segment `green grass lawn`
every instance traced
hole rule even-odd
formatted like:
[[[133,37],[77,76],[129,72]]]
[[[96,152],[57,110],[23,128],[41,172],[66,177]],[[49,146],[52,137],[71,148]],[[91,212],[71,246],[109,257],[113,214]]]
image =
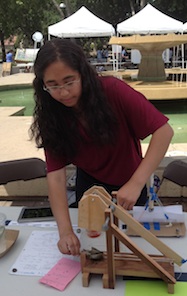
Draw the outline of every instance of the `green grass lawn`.
[[[174,136],[172,140],[172,143],[186,143],[187,141],[187,99],[183,100],[174,100],[152,101],[155,107],[159,110],[169,118],[169,123],[172,127],[174,131]],[[149,143],[150,137],[147,137],[144,141],[141,142],[145,143]]]
[[[187,99],[184,100],[170,100],[156,101],[152,101],[156,108],[170,118],[169,122],[174,130],[174,136],[171,143],[187,143]],[[26,108],[24,115],[27,116],[32,116],[33,108],[34,108],[33,89],[31,88],[27,88],[23,89],[9,90],[4,91],[0,91],[0,106],[25,106]],[[150,139],[150,136],[143,141],[143,143],[148,143]]]

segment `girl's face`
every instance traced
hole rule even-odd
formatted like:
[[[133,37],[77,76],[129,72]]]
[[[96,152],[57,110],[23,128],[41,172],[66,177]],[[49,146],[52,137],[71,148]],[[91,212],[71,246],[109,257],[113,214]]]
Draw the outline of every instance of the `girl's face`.
[[[68,107],[78,107],[78,103],[81,96],[82,90],[81,78],[79,72],[76,71],[69,67],[68,65],[61,61],[57,61],[48,66],[44,72],[43,83],[44,81],[44,90],[48,91],[53,98],[64,105]]]

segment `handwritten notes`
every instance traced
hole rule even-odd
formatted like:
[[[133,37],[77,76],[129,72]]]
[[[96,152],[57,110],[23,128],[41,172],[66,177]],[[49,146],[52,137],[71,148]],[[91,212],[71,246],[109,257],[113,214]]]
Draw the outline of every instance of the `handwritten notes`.
[[[40,282],[47,285],[51,286],[61,291],[63,291],[65,288],[74,277],[80,272],[81,268],[80,262],[77,262],[70,259],[64,258],[62,258],[45,276],[40,279]]]
[[[79,261],[79,258],[73,256],[65,255],[61,254],[57,247],[57,243],[59,238],[58,231],[54,230],[49,231],[41,230],[37,230],[32,232],[23,249],[16,261],[11,268],[9,272],[11,274],[19,275],[38,276],[44,276],[60,259],[65,258],[71,259],[75,261]],[[79,228],[75,227],[74,231],[80,239],[80,233],[77,232]]]

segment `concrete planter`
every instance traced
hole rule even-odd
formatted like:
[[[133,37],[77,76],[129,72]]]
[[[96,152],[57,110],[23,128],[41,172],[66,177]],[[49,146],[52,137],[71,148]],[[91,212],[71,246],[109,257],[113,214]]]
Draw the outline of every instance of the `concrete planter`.
[[[16,74],[20,72],[19,69],[20,68],[16,66],[12,66],[11,73],[12,74]]]

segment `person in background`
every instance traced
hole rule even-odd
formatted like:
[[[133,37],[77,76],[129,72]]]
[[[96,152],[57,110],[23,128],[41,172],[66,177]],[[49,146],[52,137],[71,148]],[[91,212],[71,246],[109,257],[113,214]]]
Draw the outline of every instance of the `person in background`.
[[[107,62],[108,56],[108,49],[106,45],[104,45],[102,51],[102,59],[106,62]]]
[[[9,50],[6,55],[6,62],[8,63],[12,63],[13,61],[13,50]]]
[[[97,62],[107,62],[108,56],[108,50],[106,45],[105,45],[102,47],[100,46],[97,51]]]
[[[66,166],[72,163],[77,167],[76,188],[76,206],[86,190],[94,185],[103,186],[108,192],[117,191],[117,203],[126,210],[131,210],[134,205],[144,205],[148,199],[146,184],[152,174],[163,159],[173,135],[173,131],[168,122],[168,118],[161,113],[140,93],[136,91],[123,81],[111,76],[99,76],[89,63],[80,47],[69,40],[56,38],[45,43],[38,52],[34,65],[35,77],[33,83],[34,90],[35,106],[31,128],[31,138],[35,139],[37,147],[44,149],[47,167],[47,177],[49,196],[51,207],[58,226],[59,236],[58,247],[63,254],[80,255],[80,243],[72,228],[69,212],[66,185]],[[151,134],[151,139],[146,154],[142,156],[140,141],[144,139]]]
[[[98,47],[97,54],[97,62],[100,63],[103,61],[102,58],[102,48],[100,47]]]
[[[128,54],[125,48],[123,46],[121,56],[121,60],[122,62],[126,62],[128,58]]]
[[[173,56],[173,48],[170,48],[169,51],[169,67],[172,68]]]

